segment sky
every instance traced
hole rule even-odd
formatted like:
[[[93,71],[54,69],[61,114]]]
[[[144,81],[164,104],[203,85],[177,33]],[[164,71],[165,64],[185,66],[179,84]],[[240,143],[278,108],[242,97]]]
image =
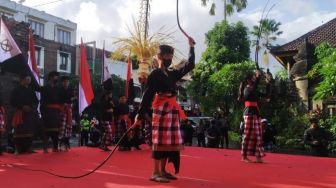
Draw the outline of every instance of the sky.
[[[128,27],[132,28],[133,20],[138,20],[140,8],[140,0],[25,0],[22,4],[71,21],[77,23],[77,44],[82,36],[84,41],[97,41],[98,48],[102,48],[103,41],[105,40],[106,48],[110,50],[116,49],[113,42],[117,37],[129,37]],[[274,19],[281,24],[280,29],[283,33],[274,44],[282,45],[295,39],[336,17],[336,0],[269,0],[266,10],[270,10],[267,17]],[[208,14],[209,7],[203,7],[200,0],[179,0],[179,15],[181,25],[186,32],[195,39],[196,43],[195,51],[196,53],[196,61],[199,61],[202,53],[206,48],[205,42],[205,33],[212,29],[216,23],[223,20],[223,0],[209,0],[209,4],[214,1],[217,5],[215,17]],[[183,55],[186,59],[188,55],[188,45],[187,40],[184,36],[178,29],[176,18],[176,0],[150,0],[149,33],[157,32],[163,25],[165,29],[163,31],[173,31],[174,45]],[[228,18],[229,23],[234,23],[241,20],[250,30],[260,19],[267,0],[248,0],[248,5],[246,9]],[[270,60],[270,68],[273,73],[282,68],[281,65],[272,58]],[[253,60],[254,54],[253,49],[251,49],[251,57]]]

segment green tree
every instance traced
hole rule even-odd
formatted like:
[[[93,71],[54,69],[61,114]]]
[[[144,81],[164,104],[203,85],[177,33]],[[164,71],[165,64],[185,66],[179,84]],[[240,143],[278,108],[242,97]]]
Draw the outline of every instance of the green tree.
[[[336,96],[336,48],[332,47],[329,43],[323,43],[317,47],[315,51],[316,56],[317,54],[317,59],[318,61],[309,72],[308,75],[311,79],[317,78],[321,79],[321,80],[315,89],[315,92],[314,99],[325,99]]]
[[[255,70],[255,66],[254,62],[249,61],[247,62],[238,63],[232,64],[227,64],[222,67],[219,71],[211,75],[208,82],[208,93],[207,98],[209,98],[207,105],[212,106],[214,110],[214,108],[219,107],[228,113],[229,108],[236,108],[237,104],[238,91],[240,83],[244,78],[247,73],[251,73]]]
[[[250,51],[250,43],[248,37],[248,28],[244,26],[243,22],[238,22],[235,24],[231,24],[231,25],[224,21],[216,23],[213,29],[206,33],[206,37],[205,42],[208,47],[202,54],[201,61],[205,62],[210,66],[212,71],[220,70],[224,64],[231,63],[238,63],[249,59]]]
[[[190,83],[188,91],[197,103],[201,103],[205,104],[209,102],[209,98],[203,96],[207,96],[209,92],[209,83],[208,81],[213,74],[218,71],[221,70],[224,65],[231,63],[238,63],[246,61],[249,59],[250,49],[249,47],[250,45],[248,38],[248,28],[244,26],[242,22],[237,22],[239,23],[229,25],[224,21],[216,24],[215,27],[206,34],[206,43],[208,47],[203,53],[200,62],[196,64],[192,77],[193,81]]]
[[[236,12],[240,12],[241,11],[247,7],[247,0],[223,0],[224,4],[224,21],[227,21],[227,16],[231,16],[234,12],[236,9]],[[212,1],[209,12],[210,15],[215,15],[215,13],[216,5],[214,1]],[[209,0],[202,0],[202,5],[207,7]]]

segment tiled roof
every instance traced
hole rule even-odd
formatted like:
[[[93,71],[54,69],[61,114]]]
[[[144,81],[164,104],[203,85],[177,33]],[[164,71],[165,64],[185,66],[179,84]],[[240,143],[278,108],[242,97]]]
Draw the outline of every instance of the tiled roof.
[[[275,48],[271,49],[271,53],[282,52],[294,50],[298,50],[300,46],[304,43],[305,38],[307,38],[309,43],[314,45],[315,46],[316,46],[323,42],[327,42],[334,46],[336,46],[336,18],[335,18],[330,21],[318,27],[311,31],[292,41],[281,46],[273,47]]]

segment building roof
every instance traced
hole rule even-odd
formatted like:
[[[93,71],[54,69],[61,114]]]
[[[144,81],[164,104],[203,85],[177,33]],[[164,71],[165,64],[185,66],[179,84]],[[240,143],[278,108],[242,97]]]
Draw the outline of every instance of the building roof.
[[[297,53],[300,47],[304,44],[305,40],[310,44],[314,45],[315,47],[322,43],[323,42],[327,42],[331,44],[332,46],[336,46],[336,17],[328,22],[303,35],[296,39],[283,45],[274,47],[270,51],[271,54],[274,55],[279,62],[284,65],[289,59],[289,57],[291,57]]]

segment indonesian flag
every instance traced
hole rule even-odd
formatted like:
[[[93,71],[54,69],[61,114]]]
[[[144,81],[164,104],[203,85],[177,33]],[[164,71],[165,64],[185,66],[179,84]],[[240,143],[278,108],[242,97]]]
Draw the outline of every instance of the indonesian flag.
[[[0,20],[1,24],[0,25],[0,63],[4,62],[4,61],[13,57],[19,54],[21,54],[21,52],[11,35],[2,18]]]
[[[84,110],[86,107],[90,105],[94,97],[93,90],[92,90],[90,74],[89,70],[86,56],[85,47],[82,40],[81,39],[80,52],[80,72],[79,91],[79,113],[81,114]]]
[[[40,81],[39,72],[36,61],[35,50],[35,44],[31,28],[29,30],[29,43],[28,60],[28,64],[31,71],[33,75],[36,82],[40,85]]]
[[[28,60],[28,65],[35,80],[38,85],[40,85],[40,80],[39,73],[36,61],[35,52],[35,44],[31,28],[29,28],[29,43]],[[35,92],[37,98],[40,102],[41,96],[40,92]],[[40,113],[40,103],[38,106],[38,110]]]
[[[130,55],[128,58],[127,73],[125,89],[125,95],[129,102],[132,102],[134,99],[134,85],[132,75],[132,61]]]

